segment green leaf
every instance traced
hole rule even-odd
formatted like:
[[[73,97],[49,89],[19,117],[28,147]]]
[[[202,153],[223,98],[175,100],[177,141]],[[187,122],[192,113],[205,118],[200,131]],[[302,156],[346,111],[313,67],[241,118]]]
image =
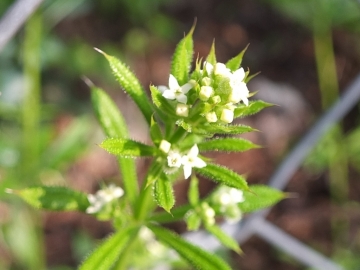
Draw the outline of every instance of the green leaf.
[[[102,90],[96,87],[92,87],[91,97],[94,110],[95,110],[95,114],[106,136],[113,137],[128,138],[128,131],[126,123],[122,115],[117,106],[107,94]],[[130,201],[133,203],[138,193],[138,184],[136,173],[136,168],[135,161],[131,159],[125,158],[119,158],[118,163],[119,161],[120,173],[121,171],[125,191]]]
[[[20,197],[30,205],[36,208],[40,209],[56,211],[85,211],[88,206],[90,205],[86,194],[64,187],[35,186],[20,190],[8,190],[8,193],[14,193]]]
[[[202,151],[223,151],[236,152],[240,152],[255,148],[259,148],[259,146],[249,141],[242,138],[219,138],[215,139],[209,140],[199,143],[198,144],[199,150]]]
[[[226,125],[214,124],[210,124],[210,125],[203,127],[203,129],[194,128],[193,132],[197,134],[204,134],[202,135],[209,134],[225,134],[230,135],[241,134],[254,131],[258,131],[257,130],[249,126],[243,125]]]
[[[158,124],[155,120],[153,116],[152,116],[151,120],[150,129],[150,136],[153,142],[156,146],[160,146],[159,145],[163,137],[160,127]]]
[[[249,43],[245,48],[244,50],[243,50],[236,56],[231,59],[226,63],[226,67],[230,69],[233,72],[240,68],[242,62],[243,56],[247,49],[249,45]]]
[[[171,65],[171,73],[177,80],[180,86],[188,82],[188,76],[191,66],[193,55],[193,41],[192,36],[195,28],[195,24],[190,30],[188,34],[180,41],[176,47],[173,57]]]
[[[130,70],[127,66],[118,59],[105,53],[98,49],[95,49],[99,52],[103,54],[108,61],[111,68],[115,77],[120,84],[123,89],[128,93],[137,105],[147,121],[150,125],[150,121],[153,110],[144,90],[139,81],[136,77]]]
[[[239,254],[243,253],[237,242],[231,237],[225,233],[222,229],[215,225],[210,225],[212,226],[207,225],[206,227],[205,225],[205,229],[216,237],[225,247],[229,248]]]
[[[108,138],[103,141],[100,145],[100,146],[108,152],[112,154],[126,158],[130,158],[148,156],[152,156],[156,153],[157,149],[154,147],[143,144],[129,139],[113,138]]]
[[[214,67],[216,63],[217,63],[215,49],[215,40],[214,40],[211,47],[210,51],[206,59],[206,63],[207,62],[213,65]]]
[[[215,164],[207,163],[207,166],[206,166],[202,168],[194,168],[197,172],[206,177],[217,182],[224,184],[230,187],[232,187],[246,191],[250,190],[249,189],[249,188],[246,181],[244,177],[227,168]]]
[[[273,106],[274,105],[260,100],[257,100],[255,101],[250,102],[248,106],[244,105],[243,105],[239,107],[234,110],[234,118],[243,117],[250,115],[256,114],[257,113],[263,109],[267,107]]]
[[[252,212],[269,207],[275,204],[286,197],[286,194],[278,190],[265,185],[250,185],[251,192],[244,192],[244,201],[238,204],[243,213]]]
[[[191,205],[195,207],[198,204],[199,200],[199,181],[197,177],[193,174],[191,178],[189,187],[188,192],[188,199]]]
[[[106,270],[110,269],[116,261],[123,250],[128,246],[128,242],[132,235],[136,229],[129,227],[124,229],[120,230],[106,239],[82,264],[79,268],[79,270]]]
[[[261,73],[259,72],[255,73],[251,75],[249,75],[249,71],[247,71],[245,75],[245,77],[244,82],[247,83],[252,79]],[[253,93],[250,93],[250,97],[251,95]]]
[[[184,218],[185,214],[191,209],[192,209],[192,206],[188,204],[177,207],[174,207],[171,212],[171,214],[167,212],[163,211],[161,212],[157,212],[153,213],[150,219],[152,221],[154,221],[160,223],[168,223],[175,222]]]
[[[164,228],[153,225],[148,226],[154,233],[158,239],[160,241],[166,245],[174,249],[180,256],[193,265],[195,269],[214,270],[230,270],[231,268],[227,263],[217,256],[206,251],[188,242],[179,236],[172,232]]]
[[[159,206],[163,208],[168,212],[170,213],[171,208],[173,207],[175,203],[175,199],[173,191],[172,184],[163,172],[161,176],[155,183],[154,186],[154,197]]]

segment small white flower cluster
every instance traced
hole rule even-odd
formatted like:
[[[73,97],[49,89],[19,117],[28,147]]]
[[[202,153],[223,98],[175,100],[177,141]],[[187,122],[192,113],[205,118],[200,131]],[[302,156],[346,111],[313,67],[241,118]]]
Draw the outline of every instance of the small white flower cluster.
[[[97,213],[107,204],[113,200],[122,197],[124,193],[123,189],[114,185],[115,184],[110,184],[109,186],[97,191],[95,194],[88,194],[87,198],[90,203],[90,206],[86,209],[86,213],[92,214]]]
[[[243,193],[242,191],[235,188],[231,188],[226,186],[222,186],[213,194],[212,199],[212,201],[215,205],[219,206],[220,211],[224,216],[227,222],[231,223],[235,223],[239,221],[242,217],[242,213],[237,204],[244,201]]]
[[[219,121],[223,123],[231,123],[234,118],[234,111],[240,101],[242,101],[247,107],[249,103],[248,99],[249,95],[249,91],[245,82],[244,82],[246,75],[244,69],[242,68],[232,71],[222,63],[216,63],[213,67],[212,63],[204,62],[203,66],[203,70],[197,69],[193,73],[196,80],[191,80],[182,86],[180,86],[176,78],[171,73],[169,77],[169,86],[159,86],[158,89],[166,99],[175,100],[178,102],[176,106],[176,114],[181,117],[188,117],[190,106],[186,104],[188,100],[187,93],[193,88],[195,88],[198,94],[198,98],[204,103],[207,108],[202,115],[206,118],[207,122],[214,123]]]
[[[184,175],[185,179],[186,179],[191,175],[193,166],[194,167],[199,168],[202,168],[206,166],[206,164],[202,159],[198,157],[199,151],[198,146],[195,144],[186,154],[182,155],[177,151],[175,150],[171,150],[171,143],[165,140],[162,140],[159,147],[161,151],[162,151],[167,154],[167,162],[169,167],[174,168],[179,168],[183,165]]]
[[[183,117],[187,117],[189,113],[189,107],[190,106],[186,105],[187,101],[187,97],[186,95],[189,91],[191,89],[196,85],[196,82],[192,80],[182,86],[180,86],[176,78],[171,74],[170,74],[169,78],[168,87],[164,86],[159,86],[158,88],[160,92],[161,92],[163,97],[170,100],[176,100],[180,103],[177,104],[176,110],[176,114],[179,116]]]
[[[245,73],[243,68],[240,68],[233,72],[222,63],[216,63],[215,66],[207,62],[204,62],[204,69],[206,72],[207,76],[203,77],[201,81],[202,86],[200,91],[199,98],[204,101],[210,100],[214,108],[219,105],[221,111],[211,110],[204,115],[209,123],[219,121],[218,116],[220,117],[220,121],[226,123],[231,123],[234,118],[234,110],[237,104],[241,101],[248,106],[248,101],[249,91],[244,81],[245,77]],[[222,102],[222,98],[219,92],[217,96],[218,89],[214,89],[210,86],[213,82],[216,77],[219,77],[223,79],[228,80],[230,87],[230,91],[225,102]],[[204,75],[204,70],[200,72]]]

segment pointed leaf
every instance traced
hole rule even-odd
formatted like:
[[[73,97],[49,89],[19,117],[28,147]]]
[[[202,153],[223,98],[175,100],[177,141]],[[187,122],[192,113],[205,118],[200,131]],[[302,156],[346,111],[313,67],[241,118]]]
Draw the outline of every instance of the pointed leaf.
[[[111,68],[115,77],[120,84],[123,89],[128,93],[137,105],[144,116],[148,123],[150,123],[151,116],[153,112],[151,105],[148,99],[144,90],[139,81],[136,77],[130,70],[127,66],[118,59],[105,53],[98,49],[95,49],[99,52],[103,54],[108,61]]]
[[[64,187],[35,186],[20,190],[8,190],[8,193],[14,193],[20,197],[29,204],[34,207],[40,209],[56,211],[85,211],[88,206],[90,205],[86,194]]]
[[[216,63],[217,63],[215,49],[215,40],[214,40],[211,47],[210,51],[206,59],[206,63],[207,62],[213,65],[214,67]]]
[[[261,73],[262,72],[258,72],[254,74],[250,75],[248,73],[250,72],[246,72],[246,76],[245,77],[244,82],[247,83],[252,79]]]
[[[219,165],[208,163],[206,164],[208,165],[202,168],[194,168],[198,173],[210,179],[228,186],[247,191],[249,190],[249,188],[246,181],[244,177],[225,167]]]
[[[112,100],[104,91],[96,87],[92,87],[91,97],[94,110],[95,110],[95,114],[106,136],[111,137],[128,138],[128,131],[126,123],[116,104]],[[124,184],[125,192],[132,203],[135,199],[138,193],[138,189],[136,172],[136,168],[134,160],[126,158],[119,158],[119,164],[120,170]]]
[[[198,204],[199,200],[199,189],[198,184],[199,186],[199,181],[197,177],[193,174],[191,178],[189,187],[188,192],[188,199],[191,205],[195,207]]]
[[[205,141],[198,143],[199,150],[202,151],[221,151],[236,152],[240,152],[255,148],[259,148],[259,146],[249,141],[242,138],[216,138],[218,139],[214,139]]]
[[[225,247],[229,248],[239,254],[243,253],[237,242],[230,236],[225,233],[222,229],[215,225],[210,225],[212,226],[206,226],[205,229],[216,237]]]
[[[154,232],[159,241],[172,248],[184,259],[194,266],[195,269],[214,270],[230,270],[231,268],[229,265],[216,255],[209,253],[202,249],[188,242],[179,236],[172,232],[167,229],[152,225],[148,227]]]
[[[239,107],[234,110],[234,117],[237,118],[255,114],[267,107],[273,106],[273,104],[268,103],[261,100],[258,100],[250,102],[248,106],[244,105],[243,105]]]
[[[244,201],[238,204],[243,213],[252,212],[269,207],[275,204],[286,197],[287,195],[281,191],[264,185],[251,185],[251,192],[244,192]]]
[[[243,56],[247,49],[249,45],[249,43],[245,48],[244,50],[243,50],[236,56],[231,59],[226,63],[226,67],[230,69],[233,72],[240,68],[242,62]]]
[[[143,144],[129,139],[113,138],[108,138],[103,141],[100,145],[100,146],[108,152],[112,154],[126,158],[140,157],[145,156],[152,156],[156,153],[157,149],[154,147]]]
[[[243,125],[228,125],[213,124],[206,126],[202,129],[194,128],[193,132],[197,134],[205,135],[210,133],[211,134],[225,134],[230,135],[241,134],[254,131],[258,131],[257,130],[249,126]]]
[[[158,205],[168,212],[170,213],[171,208],[173,207],[175,203],[175,199],[173,191],[172,184],[167,178],[165,174],[163,173],[160,179],[157,180],[154,185],[154,197]]]
[[[151,120],[150,129],[150,136],[153,142],[156,146],[159,146],[159,144],[161,141],[163,137],[162,134],[160,127],[156,121],[155,120],[153,116],[152,116]]]
[[[106,270],[110,269],[117,260],[122,251],[128,246],[128,242],[135,230],[136,229],[130,227],[120,230],[106,239],[82,264],[79,268],[79,270]]]
[[[178,44],[175,50],[172,61],[171,66],[171,74],[177,79],[180,86],[181,86],[188,82],[188,78],[193,56],[193,41],[192,36],[195,28],[195,24],[189,32]]]

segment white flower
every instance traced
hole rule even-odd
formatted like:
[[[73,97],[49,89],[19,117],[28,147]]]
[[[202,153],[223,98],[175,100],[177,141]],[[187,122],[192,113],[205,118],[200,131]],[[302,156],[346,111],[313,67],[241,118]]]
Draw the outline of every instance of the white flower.
[[[171,143],[165,140],[161,140],[159,147],[160,150],[165,153],[168,153],[171,147]]]
[[[213,95],[214,91],[212,87],[210,86],[202,86],[199,93],[199,98],[204,101],[206,101]]]
[[[231,74],[231,73],[230,69],[227,68],[225,64],[221,63],[217,63],[216,62],[215,67],[211,64],[205,61],[204,63],[204,67],[206,70],[208,75],[211,75],[213,72],[215,75],[219,75],[230,78]]]
[[[235,188],[231,188],[226,186],[221,186],[214,195],[213,200],[213,202],[219,205],[220,206],[220,210],[224,215],[225,219],[230,223],[234,223],[238,221],[242,218],[242,213],[238,206],[238,203],[245,201],[244,200],[243,192],[242,191]]]
[[[205,114],[206,120],[210,123],[218,122],[216,121],[218,120],[215,112],[210,112]]]
[[[231,74],[230,79],[230,85],[232,89],[229,99],[230,102],[237,103],[241,100],[245,103],[244,104],[248,106],[248,101],[249,91],[247,87],[245,82],[243,82],[243,81],[245,77],[245,73],[243,68],[240,68]]]
[[[184,171],[184,176],[186,180],[189,176],[190,176],[192,172],[192,168],[194,167],[198,168],[202,168],[206,166],[206,164],[202,159],[198,157],[199,151],[198,146],[195,144],[189,151],[187,154],[182,156],[182,163]]]
[[[173,100],[175,99],[179,102],[185,104],[187,103],[187,97],[186,95],[190,89],[194,87],[194,83],[191,81],[182,86],[180,86],[176,78],[171,74],[170,73],[169,80],[169,85],[168,87],[164,86],[159,86],[158,88],[162,94],[162,96],[166,98],[167,99]]]
[[[220,117],[220,120],[226,123],[231,123],[233,120],[234,116],[234,112],[232,110],[228,109],[223,109]]]
[[[105,205],[111,201],[118,198],[122,197],[124,193],[123,189],[119,187],[117,187],[113,184],[112,184],[107,187],[98,191],[94,194],[88,194],[87,198],[88,198],[90,205],[86,210],[86,212],[90,214],[99,212],[102,208]]]
[[[176,115],[183,117],[187,117],[189,113],[189,106],[188,106],[184,104],[179,103],[178,105],[177,103],[176,111]]]
[[[168,154],[167,159],[169,168],[170,167],[175,167],[179,168],[181,166],[182,162],[182,158],[180,154],[176,151],[170,151]]]

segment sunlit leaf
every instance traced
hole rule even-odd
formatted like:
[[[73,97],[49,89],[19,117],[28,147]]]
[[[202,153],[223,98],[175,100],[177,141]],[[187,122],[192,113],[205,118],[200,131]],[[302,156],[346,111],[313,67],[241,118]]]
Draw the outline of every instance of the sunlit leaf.
[[[195,28],[195,24],[186,36],[180,41],[176,47],[173,57],[171,65],[171,74],[177,79],[179,84],[183,85],[188,82],[188,78],[191,65],[193,57],[193,40],[192,36]]]
[[[154,187],[154,197],[158,205],[163,208],[168,212],[170,213],[171,208],[173,207],[175,203],[175,199],[173,191],[172,184],[167,178],[165,174],[162,174],[162,177],[155,182]]]
[[[246,191],[250,189],[249,188],[245,179],[243,176],[239,175],[233,171],[229,169],[219,165],[208,163],[206,164],[208,165],[202,168],[194,168],[198,173],[206,177],[219,183],[225,184],[225,185]]]
[[[149,101],[144,90],[136,76],[132,73],[128,67],[118,59],[105,53],[98,49],[95,49],[99,52],[103,54],[108,61],[111,68],[115,77],[120,84],[123,89],[128,93],[137,105],[144,116],[148,123],[150,123],[151,116],[153,112]]]
[[[230,69],[230,70],[234,72],[235,71],[240,68],[244,54],[246,51],[249,45],[249,43],[245,48],[244,50],[243,50],[236,56],[231,59],[226,63],[226,67]]]
[[[229,248],[239,254],[243,253],[242,252],[237,242],[230,236],[225,233],[222,229],[215,225],[209,225],[205,226],[205,229],[216,237],[225,247]]]
[[[19,190],[8,190],[8,193],[12,193],[17,195],[20,197],[30,205],[36,208],[40,209],[56,211],[85,211],[88,206],[90,205],[86,194],[64,187],[37,186],[33,186],[25,189]]]
[[[156,148],[129,139],[113,138],[108,138],[103,141],[103,142],[99,145],[108,152],[112,154],[126,158],[132,157],[131,158],[137,157],[150,156],[151,156],[155,154],[157,150]]]
[[[234,116],[235,118],[248,116],[251,115],[258,113],[258,112],[267,107],[273,106],[274,105],[260,100],[255,100],[257,101],[251,101],[248,106],[244,105],[243,105],[239,107],[234,110]]]
[[[248,132],[257,131],[257,130],[249,126],[243,125],[225,125],[215,124],[211,124],[200,129],[201,128],[195,128],[194,126],[193,132],[200,135],[213,134],[224,134],[231,135],[247,133]]]
[[[194,174],[191,176],[190,183],[188,191],[188,199],[190,203],[192,206],[196,206],[198,204],[199,200],[199,181],[197,177]]]
[[[213,139],[205,141],[198,143],[199,150],[202,151],[219,151],[236,152],[240,152],[255,148],[258,148],[259,146],[249,141],[242,138],[220,138],[216,139]]]
[[[211,47],[210,51],[206,59],[206,63],[207,62],[213,65],[213,66],[217,63],[215,49],[215,40],[214,40]]]
[[[269,207],[275,204],[281,200],[287,197],[287,195],[281,191],[270,187],[265,185],[250,185],[251,192],[244,192],[243,197],[244,195],[244,201],[238,204],[240,208],[244,213],[249,212],[253,212],[265,208]]]
[[[209,253],[202,249],[188,242],[176,234],[164,228],[153,225],[149,226],[149,227],[155,234],[159,241],[172,248],[184,259],[194,266],[195,269],[214,270],[229,270],[232,268],[220,258],[214,254]]]

